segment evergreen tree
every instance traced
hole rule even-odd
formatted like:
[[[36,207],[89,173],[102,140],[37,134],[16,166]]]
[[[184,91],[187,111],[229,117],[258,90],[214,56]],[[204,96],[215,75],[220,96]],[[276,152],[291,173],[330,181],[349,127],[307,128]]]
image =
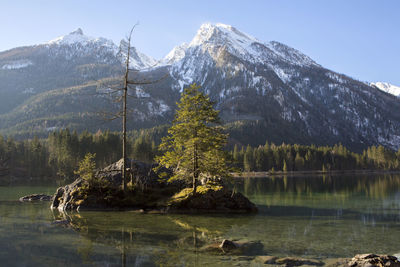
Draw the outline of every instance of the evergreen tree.
[[[254,157],[253,148],[249,145],[248,145],[244,154],[244,161],[243,166],[244,164],[244,170],[247,171],[253,171],[254,169],[254,165],[255,165],[254,161]]]
[[[82,161],[79,162],[79,166],[77,171],[74,171],[74,174],[78,175],[83,179],[89,182],[90,183],[92,182],[95,176],[95,172],[96,166],[95,160],[96,154],[88,153],[87,153]]]
[[[287,172],[287,167],[286,160],[284,160],[283,165],[283,170],[282,168],[283,172]]]
[[[208,180],[216,179],[229,176],[229,170],[226,164],[226,154],[223,150],[228,136],[222,132],[222,128],[220,125],[219,112],[213,108],[213,104],[208,97],[199,91],[199,86],[193,83],[190,87],[185,89],[181,97],[173,124],[169,129],[167,137],[164,137],[159,149],[165,153],[155,159],[165,167],[174,169],[174,175],[170,179],[191,179],[193,186],[193,193],[196,193],[196,189],[197,183],[200,178],[204,178]]]

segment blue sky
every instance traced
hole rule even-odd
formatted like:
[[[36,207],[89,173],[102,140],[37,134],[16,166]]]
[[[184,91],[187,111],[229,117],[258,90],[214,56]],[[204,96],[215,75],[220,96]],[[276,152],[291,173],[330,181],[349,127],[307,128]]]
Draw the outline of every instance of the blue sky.
[[[51,0],[46,1],[42,0],[3,0],[0,4],[1,8],[0,25],[0,52],[18,46],[42,43],[81,27],[86,35],[107,37],[118,43],[135,23],[139,21],[139,26],[135,29],[133,43],[140,51],[158,59],[164,56],[175,46],[191,40],[202,23],[207,22],[219,22],[231,25],[263,41],[277,40],[303,52],[325,67],[363,81],[386,81],[400,86],[400,1],[394,0],[279,0],[274,1],[262,0],[205,0],[201,1],[179,0],[112,1],[70,0],[63,1]]]

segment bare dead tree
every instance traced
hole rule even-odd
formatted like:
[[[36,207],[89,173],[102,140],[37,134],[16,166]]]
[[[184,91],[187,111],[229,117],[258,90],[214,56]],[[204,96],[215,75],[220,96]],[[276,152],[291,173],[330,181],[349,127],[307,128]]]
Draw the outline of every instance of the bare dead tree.
[[[122,187],[124,192],[126,191],[127,183],[127,115],[129,111],[127,105],[128,97],[133,98],[138,98],[137,96],[129,95],[128,92],[130,86],[136,86],[154,84],[160,81],[166,77],[166,75],[156,80],[134,79],[130,79],[130,73],[138,73],[144,70],[132,69],[130,68],[131,44],[132,34],[135,28],[139,24],[135,24],[130,31],[126,39],[127,43],[125,61],[125,71],[124,73],[122,87],[117,86],[113,88],[109,87],[111,91],[109,94],[120,93],[122,92],[122,96],[117,95],[115,102],[121,102],[122,106],[120,112],[112,113],[102,112],[103,117],[108,117],[107,121],[117,119],[122,117],[122,160],[123,160],[121,169],[122,175]],[[121,45],[120,49],[121,55],[124,48]]]

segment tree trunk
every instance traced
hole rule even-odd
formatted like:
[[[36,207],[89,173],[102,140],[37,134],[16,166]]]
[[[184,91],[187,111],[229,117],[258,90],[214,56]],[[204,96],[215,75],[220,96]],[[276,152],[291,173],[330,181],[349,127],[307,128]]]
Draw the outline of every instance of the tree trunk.
[[[197,185],[198,175],[198,158],[197,144],[194,144],[193,167],[193,194],[196,194]]]
[[[123,99],[123,108],[122,112],[123,118],[123,139],[122,156],[123,160],[122,173],[122,177],[123,183],[122,185],[124,193],[126,192],[127,182],[127,178],[126,171],[127,167],[126,164],[127,158],[126,133],[127,129],[126,125],[127,109],[127,105],[128,83],[129,66],[130,56],[130,42],[131,36],[129,36],[128,43],[128,47],[126,63],[126,70],[124,78],[124,85],[123,92],[124,90]]]

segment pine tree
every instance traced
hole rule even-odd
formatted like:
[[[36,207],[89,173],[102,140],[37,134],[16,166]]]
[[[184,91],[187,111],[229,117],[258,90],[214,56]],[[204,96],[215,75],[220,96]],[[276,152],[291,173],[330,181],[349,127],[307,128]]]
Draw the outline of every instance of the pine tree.
[[[244,161],[243,166],[244,164],[244,170],[248,172],[253,171],[254,171],[254,153],[253,148],[249,145],[248,144],[245,152],[244,155]]]
[[[78,175],[83,179],[90,183],[92,183],[95,176],[95,171],[96,167],[95,160],[96,154],[88,153],[87,153],[84,158],[80,163],[79,161],[79,166],[77,171],[74,171],[74,174]]]
[[[229,175],[229,170],[226,164],[226,154],[223,150],[227,139],[227,135],[223,133],[220,125],[219,112],[213,108],[213,104],[208,97],[199,91],[199,86],[193,84],[188,88],[186,88],[182,94],[175,117],[173,124],[169,129],[167,137],[164,137],[159,149],[165,153],[156,159],[161,165],[174,170],[174,175],[169,179],[177,179],[192,180],[193,188],[193,193],[196,193],[196,187],[199,179],[204,178],[208,181],[230,176]]]

